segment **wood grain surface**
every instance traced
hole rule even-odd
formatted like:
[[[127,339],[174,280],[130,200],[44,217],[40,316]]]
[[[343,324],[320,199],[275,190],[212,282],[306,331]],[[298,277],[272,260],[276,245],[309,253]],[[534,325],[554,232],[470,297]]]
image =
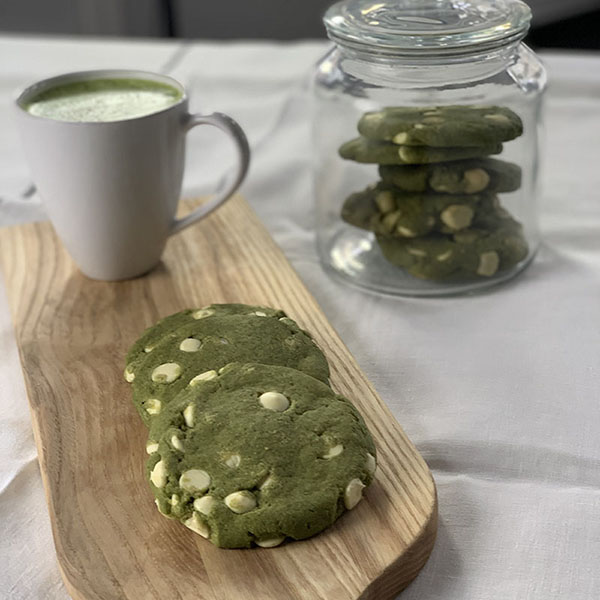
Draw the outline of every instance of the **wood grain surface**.
[[[426,464],[372,388],[314,300],[245,201],[238,196],[201,223],[169,240],[162,263],[150,274],[132,281],[109,283],[89,280],[78,272],[48,224],[33,224],[0,230],[0,255],[28,393],[59,566],[69,593],[76,600],[150,599],[255,600],[385,600],[393,598],[418,574],[433,548],[437,523],[436,488]],[[122,380],[125,351],[145,327],[171,312],[215,302],[257,303],[280,307],[312,333],[330,362],[333,388],[353,400],[367,422],[378,447],[378,471],[363,501],[327,531],[311,539],[271,549],[221,550],[179,524],[160,516],[144,477],[146,431],[132,405],[129,386]]]

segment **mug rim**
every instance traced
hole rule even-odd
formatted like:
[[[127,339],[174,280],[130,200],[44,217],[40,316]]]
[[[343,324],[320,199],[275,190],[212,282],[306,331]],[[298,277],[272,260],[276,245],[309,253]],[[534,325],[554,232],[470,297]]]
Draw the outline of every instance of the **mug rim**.
[[[14,102],[22,114],[34,119],[70,125],[92,125],[115,124],[135,121],[152,117],[166,112],[180,106],[188,100],[187,92],[184,86],[177,80],[170,76],[151,71],[135,69],[93,69],[63,73],[36,81],[17,92],[14,98]],[[151,113],[135,117],[101,121],[73,121],[61,120],[39,115],[35,115],[29,112],[23,104],[33,95],[64,83],[93,80],[102,78],[125,79],[131,78],[144,79],[170,85],[175,88],[181,93],[181,97],[171,105]]]

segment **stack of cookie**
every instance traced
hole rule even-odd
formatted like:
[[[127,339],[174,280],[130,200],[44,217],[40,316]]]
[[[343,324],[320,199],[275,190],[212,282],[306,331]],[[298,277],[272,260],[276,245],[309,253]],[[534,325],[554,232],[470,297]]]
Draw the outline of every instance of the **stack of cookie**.
[[[128,352],[124,378],[132,384],[134,405],[149,430],[147,475],[158,509],[164,515],[178,520],[219,547],[238,548],[253,546],[274,547],[288,539],[302,539],[320,532],[360,501],[364,488],[372,482],[376,464],[374,444],[362,418],[350,401],[334,393],[328,385],[329,368],[325,357],[310,336],[280,310],[265,307],[236,304],[222,304],[178,312],[146,330]]]
[[[515,191],[521,186],[521,170],[519,165],[489,157],[502,152],[503,143],[522,135],[522,122],[514,112],[505,107],[445,106],[441,107],[394,107],[364,114],[358,122],[359,137],[343,144],[339,151],[342,158],[359,162],[378,164],[380,180],[366,189],[347,198],[342,209],[342,218],[350,224],[373,232],[386,259],[417,277],[434,280],[490,277],[513,266],[527,256],[528,248],[520,225],[500,204],[497,194]]]

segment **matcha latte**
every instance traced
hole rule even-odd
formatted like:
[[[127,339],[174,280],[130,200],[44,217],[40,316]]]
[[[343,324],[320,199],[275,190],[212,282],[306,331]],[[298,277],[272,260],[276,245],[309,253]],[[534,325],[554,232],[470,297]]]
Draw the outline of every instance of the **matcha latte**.
[[[178,102],[182,96],[182,92],[174,87],[166,84],[150,80],[131,78],[100,78],[97,79],[74,81],[46,89],[31,97],[24,107],[32,115],[61,121],[78,122],[102,122],[117,121],[141,117],[161,111]]]

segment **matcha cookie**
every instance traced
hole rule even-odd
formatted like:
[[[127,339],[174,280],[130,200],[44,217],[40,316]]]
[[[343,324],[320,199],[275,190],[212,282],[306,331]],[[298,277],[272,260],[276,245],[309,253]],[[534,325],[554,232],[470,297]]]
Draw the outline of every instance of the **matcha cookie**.
[[[494,211],[494,197],[480,194],[460,195],[401,192],[395,187],[380,183],[363,191],[351,195],[344,203],[341,214],[345,221],[358,227],[383,235],[394,237],[414,238],[435,231],[450,233],[469,227],[478,214],[483,218],[483,213]]]
[[[461,147],[485,147],[512,140],[521,135],[523,131],[523,124],[518,115],[508,108],[495,106],[478,107],[465,105],[466,106],[414,107],[389,107],[376,112],[365,113],[358,122],[358,130],[366,138],[378,141],[385,141],[408,146]]]
[[[502,143],[492,143],[480,146],[460,147],[447,147],[441,148],[437,147],[397,145],[393,143],[373,141],[363,137],[359,137],[344,143],[339,149],[339,153],[342,158],[362,163],[373,163],[383,165],[419,164],[445,162],[485,156],[493,154],[499,154],[502,150]]]
[[[188,385],[216,376],[218,369],[234,361],[241,362],[252,361],[260,363],[288,366],[307,373],[324,382],[328,382],[329,372],[328,365],[324,355],[308,335],[299,328],[295,322],[286,317],[264,317],[255,313],[266,314],[264,310],[248,314],[233,314],[193,320],[164,335],[161,339],[136,367],[134,380],[132,384],[134,403],[143,420],[147,424],[160,413],[179,391]]]
[[[353,509],[362,497],[364,488],[371,483],[376,466],[374,443],[360,415],[350,402],[334,393],[327,385],[295,369],[257,364],[230,364],[218,376],[181,392],[153,423],[150,434],[147,474],[160,513],[179,521],[217,546],[225,548],[247,548],[254,544],[267,548],[277,546],[286,539],[303,539],[319,533],[334,522],[345,510]]]
[[[141,361],[147,353],[151,351],[160,339],[166,334],[180,326],[195,320],[203,319],[208,317],[241,314],[258,314],[266,316],[285,317],[285,312],[266,307],[238,304],[213,304],[201,308],[187,309],[167,316],[145,330],[138,340],[132,346],[127,354],[126,359],[125,379],[129,382],[133,382],[137,363]]]
[[[487,278],[512,267],[527,257],[528,247],[520,225],[511,218],[504,218],[494,229],[472,228],[456,233],[452,236],[436,233],[411,240],[377,236],[377,240],[385,258],[392,263],[405,269],[412,275],[419,278],[433,280]]]
[[[378,170],[382,180],[386,183],[391,184],[404,191],[411,192],[428,192],[455,194],[474,194],[482,192],[506,193],[517,190],[521,184],[521,167],[512,163],[490,158],[482,158],[444,163],[436,163],[425,165],[381,166]]]

